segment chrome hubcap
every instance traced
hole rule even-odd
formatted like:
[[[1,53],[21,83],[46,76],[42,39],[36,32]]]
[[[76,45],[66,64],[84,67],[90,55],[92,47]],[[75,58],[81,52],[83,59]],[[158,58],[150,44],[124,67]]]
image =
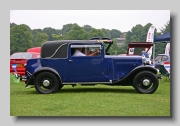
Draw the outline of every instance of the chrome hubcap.
[[[48,85],[49,87],[50,83],[48,80],[44,80],[43,82],[43,86],[47,87]]]
[[[151,82],[147,79],[145,79],[144,81],[143,79],[143,84],[144,86],[148,86],[150,83]]]

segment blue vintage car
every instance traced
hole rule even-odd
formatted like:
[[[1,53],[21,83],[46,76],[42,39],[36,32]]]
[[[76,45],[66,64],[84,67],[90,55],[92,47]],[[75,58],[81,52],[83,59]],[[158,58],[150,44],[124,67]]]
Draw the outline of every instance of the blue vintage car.
[[[137,92],[145,94],[149,94],[153,93],[157,90],[159,83],[159,76],[156,69],[144,63],[145,61],[142,56],[123,56],[109,55],[108,50],[113,43],[111,39],[103,40],[91,39],[93,40],[70,40],[50,41],[43,43],[41,47],[41,58],[35,59],[28,59],[26,66],[26,73],[23,79],[28,87],[28,85],[33,85],[38,93],[47,94],[54,93],[65,85],[70,85],[75,86],[78,84],[90,86],[91,85],[101,84],[115,86],[133,86]],[[74,54],[78,48],[82,49],[84,56],[74,56]],[[109,44],[105,50],[105,43]],[[96,55],[89,55],[94,53]]]

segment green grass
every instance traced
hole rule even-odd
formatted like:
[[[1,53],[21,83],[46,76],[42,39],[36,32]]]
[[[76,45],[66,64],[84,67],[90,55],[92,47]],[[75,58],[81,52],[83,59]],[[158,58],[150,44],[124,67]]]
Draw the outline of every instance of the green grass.
[[[81,86],[79,85],[74,87],[70,86],[65,86],[55,94],[47,94],[49,95],[42,94],[38,94],[34,88],[26,89],[24,83],[14,84],[10,84],[10,116],[170,116],[170,83],[169,79],[166,81],[160,80],[160,84],[158,90],[153,94],[140,94],[135,91],[132,87],[118,86],[108,86],[104,85],[88,86]]]

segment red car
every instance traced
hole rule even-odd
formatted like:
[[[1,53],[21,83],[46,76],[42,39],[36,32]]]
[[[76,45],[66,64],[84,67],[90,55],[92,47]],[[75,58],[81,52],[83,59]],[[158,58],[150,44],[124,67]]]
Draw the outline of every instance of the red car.
[[[153,45],[153,43],[151,42],[130,42],[128,45],[128,47],[126,53],[127,54],[119,54],[120,56],[124,56],[122,55],[127,56],[140,56],[143,50],[146,52],[143,53],[149,55],[147,53],[149,50]],[[147,64],[151,65],[152,63],[151,59],[150,59],[148,55],[147,58],[145,54],[144,56],[146,57],[144,57],[146,61],[146,65]],[[148,50],[145,51],[146,48]]]
[[[130,42],[128,45],[127,51],[126,54],[118,54],[121,55],[131,56],[134,55],[139,55],[143,49],[144,51],[146,47],[147,51],[146,52],[150,51],[149,50],[153,45],[153,43],[151,42]],[[133,49],[132,52],[134,52],[132,55],[131,53],[131,49]]]
[[[41,47],[32,47],[34,48],[30,48],[26,51],[29,52],[36,52],[40,53],[41,51]]]
[[[10,56],[10,73],[16,73],[20,75],[20,79],[25,73],[25,69],[24,64],[26,64],[28,59],[37,58],[41,57],[40,56],[40,53],[38,52],[17,52],[13,54]]]

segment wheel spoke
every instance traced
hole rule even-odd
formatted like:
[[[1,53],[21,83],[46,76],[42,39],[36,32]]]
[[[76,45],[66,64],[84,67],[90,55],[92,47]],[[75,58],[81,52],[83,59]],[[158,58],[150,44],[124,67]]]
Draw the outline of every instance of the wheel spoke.
[[[58,81],[55,75],[51,73],[47,72],[43,73],[42,73],[35,79],[37,83],[36,83],[35,87],[38,92],[48,94],[48,93],[52,93],[58,89],[59,85]]]
[[[137,91],[141,93],[152,93],[157,89],[158,85],[158,81],[154,74],[150,72],[146,71],[144,72],[142,72],[137,75],[136,75],[134,83],[134,86]]]

